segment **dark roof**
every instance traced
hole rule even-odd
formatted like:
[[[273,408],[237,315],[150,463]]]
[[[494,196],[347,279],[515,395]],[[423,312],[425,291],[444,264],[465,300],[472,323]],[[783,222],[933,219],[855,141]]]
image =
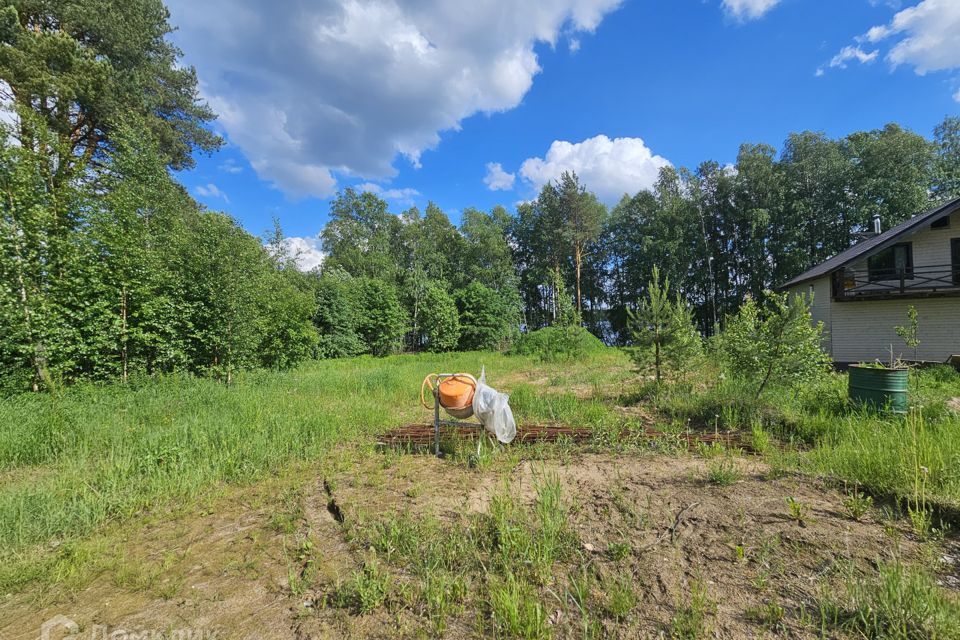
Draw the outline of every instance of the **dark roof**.
[[[876,236],[869,238],[830,258],[780,286],[779,289],[785,289],[815,279],[825,276],[838,269],[856,260],[880,251],[895,243],[900,237],[916,230],[926,224],[930,224],[960,208],[960,197],[938,207],[913,217]]]

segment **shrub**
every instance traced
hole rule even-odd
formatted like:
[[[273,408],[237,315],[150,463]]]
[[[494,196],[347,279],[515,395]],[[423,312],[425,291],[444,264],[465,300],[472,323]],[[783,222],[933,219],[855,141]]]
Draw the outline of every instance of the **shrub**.
[[[425,349],[434,352],[444,352],[453,350],[459,342],[461,331],[457,307],[452,297],[439,285],[431,282],[426,289],[420,314],[420,327],[426,339]]]
[[[551,326],[528,333],[522,336],[513,350],[514,354],[533,356],[546,360],[574,359],[592,351],[597,351],[604,346],[602,342],[581,326],[581,318],[574,308],[572,299],[564,293],[564,283],[558,271],[554,273],[554,290],[556,294],[556,316]]]
[[[825,372],[829,358],[820,348],[823,323],[812,324],[809,308],[810,298],[766,291],[765,304],[761,305],[751,298],[747,299],[736,316],[728,318],[726,328],[717,338],[716,343],[728,372],[732,377],[746,381],[754,387],[754,395],[757,400],[769,386],[795,387],[802,383],[812,381]]]
[[[473,282],[457,293],[457,305],[460,315],[461,334],[460,339],[460,348],[464,350],[493,350],[501,348],[508,342],[516,330],[516,315],[500,293],[478,282]]]
[[[320,333],[317,349],[320,358],[337,358],[358,356],[366,351],[366,346],[357,331],[358,315],[355,285],[351,276],[338,269],[332,269],[325,272],[316,284],[316,310],[314,316],[314,324]]]
[[[400,303],[394,286],[381,280],[369,278],[356,279],[358,305],[357,332],[365,344],[368,351],[376,356],[383,356],[400,350],[407,325],[407,315]]]
[[[511,350],[512,354],[536,357],[545,360],[572,359],[587,353],[601,350],[606,347],[599,339],[584,328],[576,326],[570,327],[551,326],[539,330],[527,333],[522,335]]]

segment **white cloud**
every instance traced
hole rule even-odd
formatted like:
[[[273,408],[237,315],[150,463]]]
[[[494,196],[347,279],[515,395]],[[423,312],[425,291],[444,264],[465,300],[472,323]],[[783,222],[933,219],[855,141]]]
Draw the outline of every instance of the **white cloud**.
[[[220,115],[220,123],[231,141],[241,148],[257,174],[292,196],[327,196],[337,189],[339,176],[379,180],[397,175],[393,163],[398,153],[417,165],[423,152],[438,145],[440,132],[458,128],[463,119],[475,113],[505,111],[519,105],[540,69],[534,47],[538,41],[555,45],[559,38],[592,32],[623,0],[540,0],[536,2],[489,0],[464,4],[447,0],[287,0],[280,9],[270,0],[169,0],[176,41],[187,54],[186,62],[197,66],[203,95]]]
[[[610,138],[604,135],[599,135],[581,142],[553,141],[544,158],[530,158],[524,161],[520,169],[520,175],[528,182],[537,187],[557,178],[565,171],[575,171],[588,189],[596,193],[601,200],[608,203],[616,203],[624,193],[632,195],[641,190],[650,188],[655,184],[660,168],[672,165],[669,161],[653,153],[640,138]]]
[[[356,191],[373,193],[384,199],[396,201],[401,204],[413,204],[414,198],[421,195],[418,190],[411,188],[392,188],[386,189],[379,185],[374,183],[367,182],[353,186]]]
[[[829,66],[845,68],[848,61],[856,60],[862,63],[874,62],[881,50],[864,51],[859,45],[866,43],[873,45],[890,42],[885,58],[894,68],[904,64],[913,66],[917,74],[923,75],[931,71],[947,71],[960,69],[960,0],[923,0],[917,4],[897,12],[889,23],[873,26],[854,40],[859,44],[845,46],[831,61]],[[823,75],[820,69],[817,75]]]
[[[228,158],[227,160],[219,165],[219,170],[230,174],[238,174],[243,171],[243,167],[238,164],[236,160],[232,158]]]
[[[486,168],[487,172],[484,178],[484,182],[488,189],[492,191],[500,190],[507,191],[512,190],[514,186],[516,175],[505,171],[500,163],[491,162],[486,164]]]
[[[846,68],[848,62],[855,60],[860,63],[865,64],[873,62],[879,54],[879,50],[865,51],[858,46],[849,45],[845,47],[830,60],[828,64],[829,68]]]
[[[739,20],[751,20],[760,18],[778,4],[781,0],[723,0],[722,5],[725,11],[730,15]]]
[[[960,103],[960,90],[959,90],[953,95],[953,99],[959,103]]]
[[[289,258],[294,259],[299,269],[303,271],[309,271],[321,265],[325,259],[325,255],[321,249],[321,243],[318,237],[289,237],[284,239],[285,250]]]
[[[212,183],[209,183],[205,185],[199,185],[195,187],[195,191],[200,197],[215,199],[222,199],[228,204],[230,201],[226,193],[224,192],[216,185]]]
[[[914,66],[918,74],[922,75],[930,71],[945,70],[960,68],[960,2],[956,0],[924,0],[918,4],[898,12],[889,24],[872,27],[861,39],[876,43],[892,37],[898,38],[885,58],[894,66],[905,64]]]

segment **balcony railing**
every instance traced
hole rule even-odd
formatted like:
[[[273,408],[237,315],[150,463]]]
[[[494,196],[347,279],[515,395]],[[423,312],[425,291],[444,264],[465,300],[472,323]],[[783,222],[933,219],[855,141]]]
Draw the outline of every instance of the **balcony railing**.
[[[847,300],[872,298],[919,297],[942,295],[960,295],[960,265],[932,265],[896,270],[845,269],[834,273],[833,280],[833,297],[838,300]]]

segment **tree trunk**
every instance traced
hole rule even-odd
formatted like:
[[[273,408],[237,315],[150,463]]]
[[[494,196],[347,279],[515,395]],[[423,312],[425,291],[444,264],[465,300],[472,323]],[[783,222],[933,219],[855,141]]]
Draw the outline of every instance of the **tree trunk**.
[[[121,292],[120,308],[121,314],[121,353],[122,375],[122,382],[127,384],[128,378],[128,345],[127,322],[127,292],[125,284]]]
[[[654,343],[655,349],[655,370],[656,382],[658,386],[661,382],[661,336],[659,326],[657,326]]]
[[[26,282],[23,273],[23,258],[19,240],[17,240],[19,232],[15,223],[13,230],[15,256],[16,276],[20,299],[27,337],[31,347],[31,362],[35,377],[32,383],[32,391],[39,392],[39,383],[45,379],[45,368],[42,355],[43,348],[41,343],[34,338],[32,316]],[[13,212],[12,197],[10,207]]]
[[[581,278],[582,252],[582,247],[577,246],[575,250],[576,285],[576,305],[578,316],[582,316],[581,295]]]

